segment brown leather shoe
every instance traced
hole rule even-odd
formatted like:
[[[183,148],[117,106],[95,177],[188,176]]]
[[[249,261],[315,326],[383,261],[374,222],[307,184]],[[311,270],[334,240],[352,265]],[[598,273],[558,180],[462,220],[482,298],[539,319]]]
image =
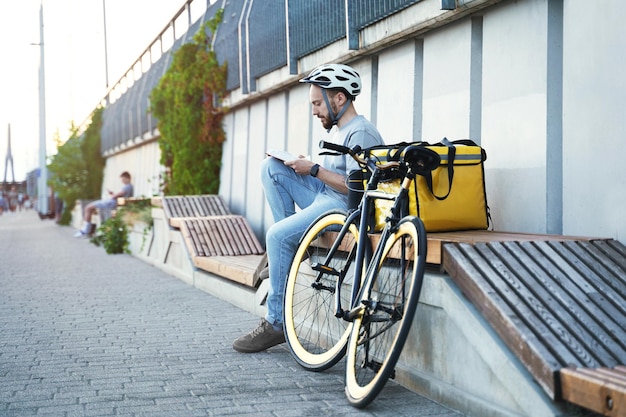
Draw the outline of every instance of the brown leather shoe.
[[[244,353],[253,353],[263,351],[269,348],[285,342],[284,334],[282,330],[275,330],[271,324],[266,320],[262,319],[259,325],[252,332],[240,337],[233,342],[233,348],[237,351]]]

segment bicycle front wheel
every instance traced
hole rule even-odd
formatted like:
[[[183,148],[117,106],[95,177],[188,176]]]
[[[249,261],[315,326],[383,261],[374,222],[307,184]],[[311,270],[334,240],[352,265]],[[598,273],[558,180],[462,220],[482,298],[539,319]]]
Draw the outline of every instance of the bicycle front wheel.
[[[322,371],[333,366],[345,355],[347,340],[349,336],[351,323],[335,316],[335,296],[339,290],[342,305],[349,309],[354,272],[353,266],[358,238],[358,231],[356,225],[352,224],[334,252],[330,253],[329,249],[338,238],[338,232],[346,223],[346,213],[334,211],[324,215],[314,222],[304,234],[297,250],[286,282],[284,314],[285,335],[288,346],[296,361],[307,370]]]
[[[380,242],[384,247],[381,258],[372,262],[378,262],[371,281],[367,281],[363,294],[360,313],[355,318],[348,346],[346,377],[346,395],[350,403],[356,407],[363,407],[370,403],[382,389],[389,378],[395,378],[394,369],[409,332],[417,306],[421,290],[426,260],[426,234],[422,221],[415,217],[405,217],[399,224],[396,231],[391,233],[385,242]]]

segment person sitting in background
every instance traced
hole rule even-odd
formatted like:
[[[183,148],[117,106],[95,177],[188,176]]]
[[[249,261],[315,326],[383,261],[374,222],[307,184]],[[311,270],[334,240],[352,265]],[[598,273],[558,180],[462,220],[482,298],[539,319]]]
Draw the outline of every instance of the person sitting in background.
[[[133,186],[131,183],[131,177],[129,173],[125,171],[120,176],[123,183],[122,189],[115,193],[109,189],[108,192],[111,198],[98,200],[92,202],[87,205],[84,210],[84,214],[83,218],[85,223],[82,229],[75,233],[74,237],[89,237],[95,232],[96,226],[91,221],[92,216],[96,209],[101,211],[115,209],[117,205],[117,198],[121,197],[125,198],[129,198],[133,196]]]

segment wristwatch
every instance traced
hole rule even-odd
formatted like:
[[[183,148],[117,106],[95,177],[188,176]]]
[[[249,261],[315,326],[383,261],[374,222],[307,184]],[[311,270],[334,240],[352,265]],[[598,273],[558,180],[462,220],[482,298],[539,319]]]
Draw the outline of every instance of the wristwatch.
[[[320,166],[319,164],[315,164],[311,167],[310,171],[310,175],[313,177],[317,177],[319,170]]]

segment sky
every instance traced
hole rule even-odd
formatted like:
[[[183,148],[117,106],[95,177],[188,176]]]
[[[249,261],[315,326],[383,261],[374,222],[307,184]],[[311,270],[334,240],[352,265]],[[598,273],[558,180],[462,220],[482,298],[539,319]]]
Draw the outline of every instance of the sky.
[[[0,33],[0,180],[4,180],[7,157],[8,130],[10,123],[11,146],[15,179],[22,182],[28,172],[38,167],[39,157],[39,93],[40,29],[39,10],[43,3],[44,37],[45,99],[47,155],[55,154],[54,136],[57,132],[62,140],[68,139],[72,120],[77,125],[81,125],[106,95],[107,72],[110,87],[121,77],[170,21],[178,10],[185,4],[185,0],[0,0],[0,14],[3,18]],[[105,39],[103,4],[106,11],[107,66],[105,64]],[[12,181],[11,166],[9,162],[6,180]]]

